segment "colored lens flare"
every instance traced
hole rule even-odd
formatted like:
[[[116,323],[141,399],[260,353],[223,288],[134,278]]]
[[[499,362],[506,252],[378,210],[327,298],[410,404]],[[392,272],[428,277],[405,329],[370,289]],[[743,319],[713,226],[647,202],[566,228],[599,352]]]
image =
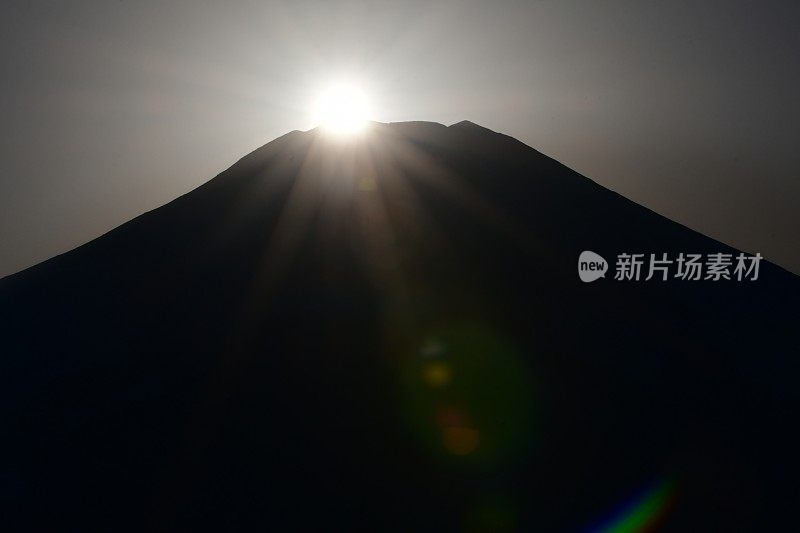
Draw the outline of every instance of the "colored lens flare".
[[[427,451],[447,463],[480,468],[491,468],[516,461],[530,449],[535,423],[532,381],[527,368],[512,345],[488,327],[477,323],[459,324],[437,328],[434,334],[416,346],[414,356],[404,358],[403,381],[408,422]]]
[[[674,499],[674,491],[675,485],[673,481],[669,479],[661,482],[641,496],[635,499],[620,510],[604,525],[596,529],[590,530],[596,533],[644,533],[656,531],[665,518]]]

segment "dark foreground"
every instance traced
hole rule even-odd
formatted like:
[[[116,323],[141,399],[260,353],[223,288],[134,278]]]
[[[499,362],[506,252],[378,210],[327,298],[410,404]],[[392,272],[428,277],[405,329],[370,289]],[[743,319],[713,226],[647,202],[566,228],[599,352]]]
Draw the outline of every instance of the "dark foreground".
[[[212,530],[585,531],[627,525],[672,531],[785,531],[795,527],[798,502],[796,429],[799,278],[763,262],[758,281],[614,281],[613,270],[617,253],[713,253],[734,251],[632,203],[512,139],[468,123],[447,127],[430,123],[376,124],[361,141],[339,142],[315,132],[292,132],[261,148],[198,189],[80,248],[0,281],[0,499],[5,530]],[[592,249],[612,263],[606,278],[584,285],[576,274],[577,256]]]

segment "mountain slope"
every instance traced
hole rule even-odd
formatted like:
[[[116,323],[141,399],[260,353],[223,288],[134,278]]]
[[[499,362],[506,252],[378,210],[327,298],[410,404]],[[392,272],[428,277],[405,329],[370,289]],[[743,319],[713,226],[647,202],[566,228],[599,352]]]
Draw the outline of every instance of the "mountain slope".
[[[205,185],[67,254],[0,281],[2,410],[4,424],[3,497],[10,517],[21,524],[72,529],[362,529],[590,530],[649,486],[664,487],[663,527],[673,530],[770,529],[788,520],[798,496],[791,480],[792,422],[800,281],[778,267],[763,262],[758,281],[613,281],[580,282],[575,271],[578,253],[592,249],[613,263],[617,253],[732,253],[736,252],[608,191],[520,142],[465,121],[452,126],[414,122],[373,125],[365,137],[348,141],[311,132],[292,132],[258,149]]]

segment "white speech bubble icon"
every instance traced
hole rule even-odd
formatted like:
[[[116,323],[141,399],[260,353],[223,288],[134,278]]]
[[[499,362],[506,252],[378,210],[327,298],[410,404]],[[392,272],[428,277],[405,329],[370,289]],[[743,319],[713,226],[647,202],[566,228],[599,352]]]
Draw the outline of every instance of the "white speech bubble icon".
[[[608,269],[608,264],[602,256],[591,251],[583,251],[580,255],[578,261],[578,273],[581,280],[588,283],[596,280],[599,278],[604,277]]]

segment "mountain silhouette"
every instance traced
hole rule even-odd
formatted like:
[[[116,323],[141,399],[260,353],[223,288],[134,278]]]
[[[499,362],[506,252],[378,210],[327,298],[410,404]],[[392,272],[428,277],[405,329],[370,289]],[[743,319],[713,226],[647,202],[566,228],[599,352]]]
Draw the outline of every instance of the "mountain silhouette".
[[[0,493],[6,525],[18,530],[591,531],[625,519],[669,531],[786,530],[798,503],[795,429],[800,279],[763,260],[757,281],[654,279],[614,280],[618,254],[734,254],[738,251],[681,226],[595,183],[511,137],[466,121],[450,126],[427,122],[373,123],[361,137],[337,138],[316,130],[286,134],[251,153],[199,188],[61,256],[0,280],[0,388],[3,432]],[[578,255],[588,249],[608,260],[606,278],[584,284],[577,275]]]

